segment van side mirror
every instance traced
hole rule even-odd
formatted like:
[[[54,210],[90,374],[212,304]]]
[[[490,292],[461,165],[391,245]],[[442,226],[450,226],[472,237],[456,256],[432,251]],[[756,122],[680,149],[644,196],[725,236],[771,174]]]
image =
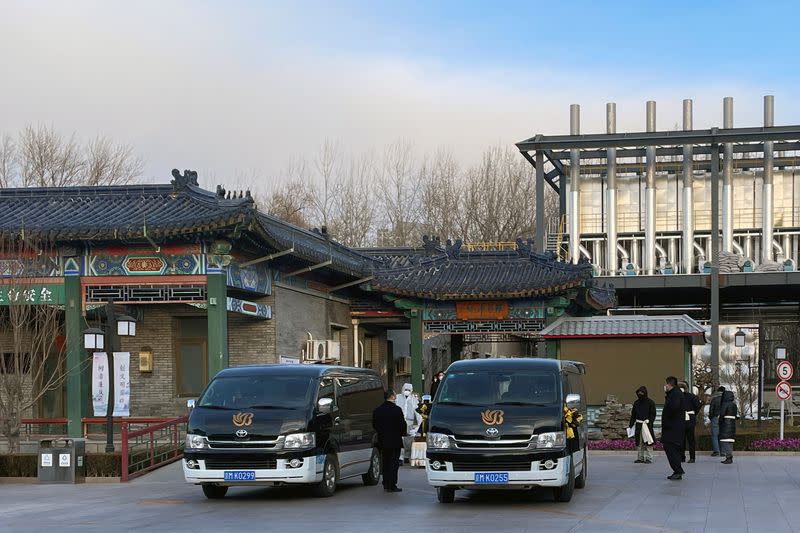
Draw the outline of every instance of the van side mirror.
[[[321,398],[318,402],[318,409],[321,414],[328,414],[332,412],[333,406],[333,399],[329,398]]]
[[[194,409],[196,404],[196,400],[194,399],[190,399],[188,400],[187,401],[187,408],[188,412],[190,412]]]
[[[572,393],[571,394],[567,394],[565,402],[568,408],[572,409],[579,408],[581,403],[581,395]]]

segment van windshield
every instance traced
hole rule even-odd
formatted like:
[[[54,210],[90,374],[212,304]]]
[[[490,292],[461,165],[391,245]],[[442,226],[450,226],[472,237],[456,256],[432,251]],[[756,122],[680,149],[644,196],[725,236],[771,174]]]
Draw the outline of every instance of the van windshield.
[[[197,403],[199,407],[234,409],[262,408],[267,409],[295,409],[307,407],[312,404],[312,397],[315,390],[313,378],[302,376],[282,376],[254,375],[252,376],[233,376],[221,377],[214,379]]]
[[[497,405],[558,405],[560,396],[558,385],[558,373],[538,371],[483,372],[458,372],[448,373],[437,397],[437,403],[480,406]]]

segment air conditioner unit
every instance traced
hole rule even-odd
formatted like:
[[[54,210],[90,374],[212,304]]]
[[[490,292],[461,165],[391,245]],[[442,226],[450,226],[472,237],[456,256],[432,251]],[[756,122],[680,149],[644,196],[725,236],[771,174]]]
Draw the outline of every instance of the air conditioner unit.
[[[326,359],[327,355],[327,344],[325,340],[314,340],[310,339],[306,341],[306,347],[304,357],[304,361],[322,361]]]
[[[340,342],[331,340],[326,341],[326,353],[328,359],[336,360],[340,360]]]

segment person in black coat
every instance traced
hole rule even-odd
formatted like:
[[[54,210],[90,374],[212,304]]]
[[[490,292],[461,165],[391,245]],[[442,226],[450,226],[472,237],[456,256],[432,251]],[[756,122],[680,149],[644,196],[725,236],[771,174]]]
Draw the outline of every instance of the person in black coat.
[[[637,399],[634,403],[632,409],[629,427],[635,427],[635,440],[637,445],[638,455],[637,459],[634,463],[645,463],[650,464],[652,461],[652,452],[653,436],[655,435],[653,426],[656,415],[656,406],[654,401],[648,397],[648,392],[645,386],[641,386],[636,391]],[[645,439],[642,434],[645,424],[649,432],[649,439]]]
[[[377,433],[378,443],[382,456],[383,486],[386,492],[400,492],[403,490],[397,487],[398,473],[400,462],[400,453],[403,448],[403,438],[408,430],[405,418],[402,409],[394,403],[397,395],[390,389],[385,394],[385,402],[375,409],[373,413],[373,427]]]
[[[668,376],[664,389],[666,394],[664,406],[662,412],[662,429],[661,440],[666,456],[674,473],[667,478],[673,480],[681,480],[684,473],[681,463],[680,456],[685,436],[685,413],[683,407],[682,393],[678,387],[677,380],[674,376]]]
[[[696,455],[696,447],[695,432],[697,417],[697,413],[699,413],[702,405],[698,397],[689,390],[688,382],[680,382],[680,388],[683,394],[683,406],[685,413],[685,437],[683,442],[682,461],[686,462],[686,451],[689,450],[689,463],[695,463]]]
[[[444,378],[444,373],[440,369],[434,376],[431,384],[430,391],[430,395],[432,400],[434,400],[436,396],[436,393],[440,385]]]
[[[734,401],[734,395],[732,391],[724,391],[721,399],[719,419],[719,437],[721,453],[726,457],[722,464],[733,464],[733,445],[735,440],[736,428],[736,419],[738,412],[737,406]]]

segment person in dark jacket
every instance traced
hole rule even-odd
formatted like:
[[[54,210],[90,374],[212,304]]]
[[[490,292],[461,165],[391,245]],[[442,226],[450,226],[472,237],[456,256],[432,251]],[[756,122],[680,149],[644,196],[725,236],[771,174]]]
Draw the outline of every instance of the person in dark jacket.
[[[382,455],[383,475],[383,486],[386,492],[400,492],[403,490],[397,487],[398,473],[400,462],[400,453],[403,448],[403,438],[408,430],[405,418],[402,409],[395,404],[396,394],[390,389],[385,394],[385,402],[374,410],[372,424],[377,433],[378,443]]]
[[[688,382],[680,382],[679,386],[683,394],[683,406],[685,413],[685,437],[683,443],[683,450],[681,456],[682,462],[686,462],[686,452],[688,449],[689,455],[689,463],[695,463],[696,455],[696,447],[695,432],[697,417],[697,413],[699,413],[702,405],[698,397],[689,390]]]
[[[721,462],[724,464],[733,464],[733,445],[735,440],[736,428],[736,419],[738,412],[737,407],[734,401],[734,395],[732,391],[725,391],[722,395],[720,407],[719,422],[719,437],[721,454],[727,457]]]
[[[430,395],[432,400],[436,398],[436,393],[441,383],[444,378],[444,373],[440,369],[434,376],[431,385],[430,391]]]
[[[673,473],[667,479],[674,480],[681,480],[684,473],[680,459],[682,444],[685,438],[685,413],[683,407],[682,393],[677,385],[677,378],[670,376],[666,378],[664,389],[666,394],[664,406],[662,412],[662,427],[661,442]]]
[[[710,423],[710,430],[712,450],[712,457],[720,455],[719,434],[719,415],[722,396],[726,388],[721,385],[711,397],[708,414]]]
[[[650,464],[652,461],[652,445],[654,441],[654,430],[653,426],[656,415],[656,406],[654,401],[648,397],[648,392],[645,386],[641,386],[636,391],[637,399],[634,403],[632,408],[629,427],[635,427],[635,438],[638,452],[638,456],[635,463],[645,463]],[[646,427],[647,431],[642,431]]]

